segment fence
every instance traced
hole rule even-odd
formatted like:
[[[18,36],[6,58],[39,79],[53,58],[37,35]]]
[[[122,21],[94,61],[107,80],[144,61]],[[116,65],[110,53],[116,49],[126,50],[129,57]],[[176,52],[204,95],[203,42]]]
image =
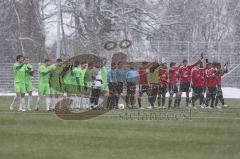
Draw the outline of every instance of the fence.
[[[228,87],[240,87],[240,52],[235,48],[239,47],[240,43],[225,42],[213,43],[199,42],[177,41],[163,41],[155,39],[151,39],[148,41],[133,42],[133,46],[126,50],[120,50],[118,49],[110,52],[106,51],[102,52],[102,56],[110,57],[113,53],[118,52],[123,52],[128,53],[131,60],[144,60],[157,59],[160,61],[164,58],[166,62],[181,62],[183,58],[188,59],[189,63],[194,62],[199,57],[202,52],[205,57],[209,59],[209,61],[217,61],[223,63],[230,62],[229,69],[229,73],[223,77],[223,86]],[[0,63],[0,91],[9,92],[13,92],[13,86],[12,63]],[[38,76],[36,75],[33,80],[34,89],[37,89],[37,84]],[[34,67],[37,68],[39,64],[33,64]]]

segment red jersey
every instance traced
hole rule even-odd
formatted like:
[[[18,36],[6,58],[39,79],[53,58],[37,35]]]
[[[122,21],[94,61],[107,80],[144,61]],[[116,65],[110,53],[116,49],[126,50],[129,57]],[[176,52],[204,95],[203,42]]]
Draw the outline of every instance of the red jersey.
[[[177,70],[178,72],[179,67],[171,67],[169,70],[169,83],[174,86],[176,86],[178,75]]]
[[[198,64],[199,64],[200,60],[199,61],[192,65],[184,66],[180,66],[179,71],[179,77],[180,83],[190,83],[191,81],[191,76],[192,68]]]
[[[159,74],[161,82],[164,86],[167,86],[168,82],[168,73],[167,68],[160,68],[159,70]]]
[[[217,76],[215,77],[215,81],[216,85],[221,85],[221,79],[224,74],[222,70],[219,68],[215,68],[216,73],[217,71]]]
[[[139,76],[139,84],[145,85],[148,84],[148,73],[146,68],[142,67],[141,66],[138,70]]]
[[[205,75],[206,79],[205,77],[205,83],[206,87],[212,87],[216,86],[216,76],[213,74],[216,72],[214,68],[209,68],[211,69],[206,69],[205,71]]]
[[[192,85],[195,86],[203,86],[205,85],[205,81],[204,77],[205,79],[205,73],[204,75],[205,69],[198,68],[194,68],[192,71]]]

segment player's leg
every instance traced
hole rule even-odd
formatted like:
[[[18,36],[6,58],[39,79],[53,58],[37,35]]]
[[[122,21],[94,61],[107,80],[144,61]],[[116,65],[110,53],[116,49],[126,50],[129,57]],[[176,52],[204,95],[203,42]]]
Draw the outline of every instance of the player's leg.
[[[27,107],[28,111],[29,111],[33,110],[31,109],[32,97],[32,92],[28,92],[28,102]]]
[[[16,95],[15,97],[14,95],[14,98],[10,106],[10,110],[13,110],[14,109],[14,105],[17,100],[19,99],[19,103],[20,101],[20,97],[21,99],[20,95],[21,97],[20,88],[19,84],[15,83],[14,84]]]
[[[20,90],[21,96],[19,108],[19,111],[25,111],[26,104],[25,101],[25,96],[26,90],[25,83],[21,83],[23,84],[20,84]]]
[[[44,94],[46,97],[46,111],[50,111],[51,109],[51,103],[50,92],[50,88],[48,84],[46,84],[44,92]]]
[[[130,99],[130,92],[131,92],[130,88],[130,84],[131,83],[127,82],[127,88],[126,101],[126,108],[131,108],[129,107]]]
[[[25,104],[26,106],[25,99],[25,93],[21,93],[21,97],[20,102],[19,111],[26,111],[26,109],[25,106],[26,108]]]
[[[142,86],[143,85],[139,84],[139,92],[138,99],[138,103],[140,110],[142,107],[141,102],[142,94],[143,96]]]
[[[188,107],[190,103],[190,83],[186,83],[188,84],[185,84],[186,98],[186,106]]]
[[[172,106],[173,95],[174,95],[173,89],[173,85],[169,83],[168,87],[169,85],[169,95],[168,108],[171,108]]]
[[[159,108],[161,106],[162,94],[162,90],[163,92],[162,88],[163,89],[160,85],[159,88],[157,96],[157,100],[158,106]]]
[[[163,108],[167,108],[165,106],[165,102],[166,98],[167,88],[165,87],[163,88],[162,97],[162,104]]]
[[[43,98],[44,94],[44,85],[41,83],[39,83],[38,90],[38,95],[35,108],[35,111],[39,111],[39,107],[41,99],[42,96]]]
[[[135,106],[135,95],[136,89],[136,85],[137,84],[133,83],[131,85],[131,94],[130,99],[131,107],[134,108]]]
[[[13,100],[10,106],[10,110],[13,110],[14,109],[14,105],[17,100],[19,99],[19,106],[21,102],[20,84],[18,83],[14,83],[14,87],[15,89],[16,95]]]

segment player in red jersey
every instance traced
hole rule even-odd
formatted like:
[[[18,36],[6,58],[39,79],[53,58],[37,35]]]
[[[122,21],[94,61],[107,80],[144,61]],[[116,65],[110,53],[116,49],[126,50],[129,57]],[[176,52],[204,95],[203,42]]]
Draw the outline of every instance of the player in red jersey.
[[[150,90],[148,77],[149,75],[149,68],[155,63],[151,62],[145,62],[147,61],[141,63],[143,64],[139,67],[138,71],[139,77],[138,84],[139,82],[139,89],[138,104],[140,109],[144,109],[141,104],[141,99],[144,93],[146,93],[149,97],[150,95]]]
[[[164,109],[165,107],[165,99],[167,91],[168,81],[168,75],[167,64],[165,63],[164,62],[161,66],[161,68],[159,70],[160,84],[158,94],[158,107],[160,107],[162,103],[162,106]]]
[[[188,106],[190,101],[189,98],[190,88],[191,78],[191,74],[192,68],[200,63],[201,61],[200,59],[195,63],[191,65],[188,65],[188,61],[185,59],[184,58],[182,65],[180,67],[178,72],[179,72],[180,89],[177,97],[177,107],[180,107],[181,99],[182,92],[186,92],[186,106]]]
[[[139,89],[138,104],[140,109],[143,109],[141,103],[141,99],[144,93],[147,93],[145,94],[149,95],[149,91],[148,78],[148,66],[149,66],[148,62],[142,62],[142,66],[140,66],[138,70],[139,78]]]
[[[193,90],[192,97],[192,105],[194,109],[196,109],[195,104],[195,103],[198,98],[200,99],[200,103],[203,103],[204,97],[204,92],[205,76],[205,68],[203,68],[203,64],[201,62],[200,64],[193,68],[192,73],[192,86]]]
[[[223,70],[222,68],[221,70],[221,63],[216,63],[216,66],[214,67],[216,72],[216,79],[217,91],[215,103],[215,107],[218,107],[216,108],[221,109],[223,107],[227,107],[229,106],[225,105],[225,102],[223,97],[223,93],[221,87],[221,79],[224,74],[228,72],[227,65],[226,63]],[[220,106],[218,106],[218,102],[220,101],[222,105],[222,107]]]
[[[207,89],[206,101],[205,105],[206,103],[206,108],[212,109],[213,107],[214,109],[214,103],[217,90],[216,85],[216,78],[217,73],[215,69],[213,68],[211,63],[208,63],[205,71],[205,82]],[[211,99],[211,106],[209,106],[209,102]]]
[[[175,93],[176,95],[176,97],[177,97],[178,89],[177,85],[178,71],[178,70],[181,65],[180,64],[177,68],[176,63],[172,62],[170,63],[169,76],[168,87],[170,96],[169,99],[168,106],[170,109],[172,102],[172,100]],[[175,97],[174,106],[175,108],[176,106],[177,100],[176,100],[177,98],[176,99]]]

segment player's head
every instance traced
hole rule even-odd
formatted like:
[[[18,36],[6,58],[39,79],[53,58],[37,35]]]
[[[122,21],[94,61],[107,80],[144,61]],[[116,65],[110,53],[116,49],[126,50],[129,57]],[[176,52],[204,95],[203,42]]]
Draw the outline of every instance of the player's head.
[[[121,68],[119,69],[123,68],[123,63],[124,62],[120,61],[118,63],[118,68]]]
[[[51,64],[51,60],[50,59],[46,59],[45,58],[44,63],[46,66],[50,66]]]
[[[87,68],[88,66],[89,65],[85,62],[82,62],[81,65],[83,69]]]
[[[216,61],[215,68],[220,69],[221,69],[221,63],[217,62]]]
[[[113,62],[111,65],[111,69],[115,69],[116,68],[116,64]]]
[[[30,61],[29,57],[25,56],[27,57],[24,57],[24,63],[27,63],[25,64],[29,63],[29,59]]]
[[[216,68],[218,64],[217,62],[213,62],[212,65],[212,67]]]
[[[107,60],[108,59],[104,58],[103,57],[101,65],[104,66],[107,64]]]
[[[187,59],[184,59],[183,62],[182,62],[185,67],[186,65],[187,67],[188,61]]]
[[[203,63],[201,61],[199,64],[199,68],[203,68]]]
[[[18,62],[23,63],[24,61],[24,57],[21,55],[17,55],[16,60]]]
[[[93,63],[88,63],[88,69],[93,69]]]
[[[212,63],[207,63],[206,66],[206,68],[209,68],[207,69],[212,68]]]
[[[143,67],[147,65],[149,63],[145,61],[141,63],[143,64],[142,65]]]
[[[134,63],[132,61],[129,65],[129,69],[132,70],[134,70]]]
[[[56,63],[59,64],[62,62],[62,58],[61,60],[60,58],[56,60]]]
[[[170,67],[175,67],[176,65],[176,63],[175,62],[171,62],[170,65]]]
[[[167,68],[167,63],[165,62],[161,64],[162,68]]]
[[[74,63],[74,67],[78,67],[80,64],[80,62],[79,61],[75,61]]]

